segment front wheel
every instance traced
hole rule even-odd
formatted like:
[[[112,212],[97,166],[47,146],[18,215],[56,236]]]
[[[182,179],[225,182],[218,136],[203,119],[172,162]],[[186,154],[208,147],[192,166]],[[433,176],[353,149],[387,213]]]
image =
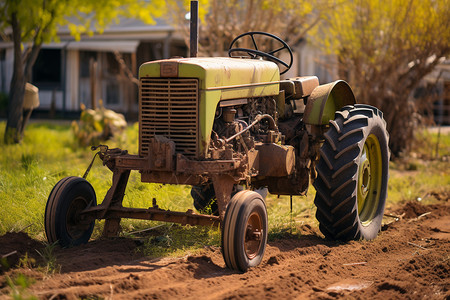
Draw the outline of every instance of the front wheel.
[[[326,238],[336,240],[375,239],[381,227],[387,193],[389,159],[388,134],[382,112],[370,105],[358,105],[352,106],[347,106],[336,112],[335,120],[330,121],[330,129],[326,132],[324,143],[320,150],[320,158],[316,168],[318,176],[314,183],[316,194],[314,202],[317,208],[316,216],[320,224],[319,228]]]
[[[226,264],[228,268],[244,272],[250,267],[257,266],[261,261],[264,254],[267,241],[267,233],[268,229],[267,212],[264,200],[259,193],[252,191],[245,190],[239,192],[234,195],[227,207],[222,228],[222,253]]]
[[[84,219],[79,213],[88,207],[96,205],[96,197],[94,189],[89,182],[82,178],[78,177],[67,177],[62,179],[55,185],[50,194],[47,203],[45,211],[45,230],[49,244],[58,241],[62,247],[76,246],[81,244],[87,243],[93,231],[95,220]]]

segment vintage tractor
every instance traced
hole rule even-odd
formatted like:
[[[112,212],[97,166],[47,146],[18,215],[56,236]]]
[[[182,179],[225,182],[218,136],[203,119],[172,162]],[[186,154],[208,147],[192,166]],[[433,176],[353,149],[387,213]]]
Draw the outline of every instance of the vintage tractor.
[[[202,57],[176,58],[144,63],[139,69],[139,153],[135,156],[122,149],[110,149],[106,146],[93,147],[102,161],[112,172],[112,185],[101,204],[97,204],[94,190],[88,181],[79,177],[68,177],[59,181],[50,193],[45,212],[45,229],[49,243],[58,241],[62,247],[86,243],[91,236],[95,219],[105,219],[104,236],[115,236],[119,231],[121,218],[145,219],[196,225],[220,224],[222,235],[222,252],[226,265],[232,269],[243,271],[260,263],[267,243],[268,224],[265,200],[266,191],[278,195],[305,195],[311,181],[316,189],[315,203],[321,231],[327,239],[342,240],[374,239],[380,230],[387,193],[389,152],[386,125],[381,111],[371,106],[357,104],[351,89],[346,82],[340,80],[320,86],[317,76],[309,76],[280,80],[280,67],[284,73],[292,64],[292,51],[286,43],[276,36],[262,32],[250,32],[238,36],[232,43],[228,52],[230,57]],[[192,185],[191,193],[196,211],[178,212],[161,209],[154,201],[152,207],[144,209],[122,207],[122,202],[131,170],[139,171],[142,182]],[[274,50],[265,51],[256,44],[262,37],[271,40],[265,45],[274,45]],[[249,47],[236,47],[244,44],[245,38]],[[282,51],[287,61],[280,59]],[[235,57],[243,52],[247,57]],[[210,214],[203,213],[208,207]]]

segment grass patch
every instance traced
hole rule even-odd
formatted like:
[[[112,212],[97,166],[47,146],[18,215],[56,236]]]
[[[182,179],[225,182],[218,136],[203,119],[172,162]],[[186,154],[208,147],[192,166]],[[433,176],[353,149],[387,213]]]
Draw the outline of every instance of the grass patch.
[[[316,209],[314,203],[315,191],[313,186],[311,185],[309,190],[307,196],[292,196],[292,213],[291,210],[291,202],[289,196],[278,196],[269,194],[266,199],[266,203],[268,211],[269,231],[269,240],[282,237],[286,234],[302,235],[302,228],[306,225],[313,226],[319,224],[315,218],[315,213]]]
[[[440,130],[432,132],[428,130],[417,131],[416,136],[412,150],[408,157],[413,158],[421,158],[425,160],[439,160],[447,158],[447,162],[450,157],[450,134],[446,133],[442,127]]]
[[[417,132],[417,138],[409,155],[398,159],[390,163],[390,176],[388,190],[388,196],[387,207],[410,201],[418,201],[427,204],[442,200],[448,199],[450,192],[450,134],[443,133],[439,134],[435,132],[433,133],[426,130]]]
[[[33,299],[38,299],[37,297],[29,293],[27,289],[35,282],[35,280],[26,276],[26,275],[20,273],[18,274],[12,278],[8,276],[6,276],[6,283],[9,287],[11,290],[11,298],[14,299],[29,299],[29,300]]]
[[[402,203],[409,201],[420,201],[425,204],[434,202],[441,199],[442,195],[449,195],[450,191],[450,175],[448,170],[450,170],[450,163],[447,161],[434,160],[430,161],[419,159],[408,159],[390,163],[390,176],[388,190],[388,205]]]
[[[220,246],[221,240],[221,235],[219,227],[189,226],[190,225],[183,226],[176,224],[170,224],[162,228],[157,235],[151,236],[145,239],[144,243],[139,250],[145,255],[153,258],[165,256],[180,256],[188,254],[194,254],[201,250],[206,246]]]
[[[57,264],[56,256],[54,252],[55,247],[57,247],[57,242],[50,244],[46,243],[46,246],[40,251],[36,250],[39,255],[41,256],[44,261],[45,266],[43,268],[44,273],[48,275],[51,275],[55,273],[59,273],[61,269],[61,265]]]

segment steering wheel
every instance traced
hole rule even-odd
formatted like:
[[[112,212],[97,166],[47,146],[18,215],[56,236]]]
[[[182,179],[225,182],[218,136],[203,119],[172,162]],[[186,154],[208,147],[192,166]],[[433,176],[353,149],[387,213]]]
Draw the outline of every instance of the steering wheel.
[[[248,32],[240,35],[235,38],[231,43],[228,52],[229,57],[232,57],[232,53],[237,52],[245,52],[253,58],[261,57],[266,58],[269,60],[280,64],[286,68],[280,75],[285,73],[291,68],[293,61],[293,56],[292,51],[288,45],[280,38],[272,34],[265,32],[261,32],[256,31],[252,32]],[[256,35],[266,36],[276,40],[282,44],[282,47],[269,52],[259,51],[254,36]],[[237,41],[246,36],[250,36],[253,43],[255,49],[243,48],[233,48],[233,46]],[[286,49],[290,55],[290,59],[288,63],[274,56],[274,54],[283,50]]]

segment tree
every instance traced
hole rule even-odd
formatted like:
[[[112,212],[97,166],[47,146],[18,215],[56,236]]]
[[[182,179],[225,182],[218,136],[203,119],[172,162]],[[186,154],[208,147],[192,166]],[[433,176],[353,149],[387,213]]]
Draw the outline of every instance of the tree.
[[[326,53],[338,56],[340,75],[351,84],[359,102],[368,103],[380,108],[384,112],[390,137],[390,146],[393,154],[398,155],[408,150],[414,139],[414,133],[421,120],[421,116],[427,103],[415,99],[410,95],[422,79],[450,54],[450,4],[448,0],[357,0],[353,1],[343,1],[326,14],[326,20],[316,33],[318,43]]]
[[[289,44],[294,45],[304,38],[309,30],[319,23],[321,19],[321,12],[332,6],[323,0],[316,0],[314,6],[311,1],[303,0],[296,1],[288,0],[199,0],[199,14],[201,21],[199,32],[199,54],[209,56],[225,55],[232,40],[240,34],[250,31],[265,31],[279,36]],[[188,45],[189,25],[185,17],[189,9],[189,1],[179,1],[173,0],[168,2],[171,9],[169,10],[172,22],[183,32]]]
[[[73,36],[79,41],[81,34],[92,34],[94,30],[102,31],[110,22],[117,21],[121,16],[138,18],[148,23],[154,22],[153,18],[161,16],[165,8],[165,1],[159,0],[155,1],[137,0],[119,0],[115,1],[103,0],[6,0],[0,4],[0,36],[4,39],[10,39],[14,45],[14,53],[13,74],[10,86],[10,90],[8,110],[8,118],[4,136],[5,143],[19,143],[23,136],[23,101],[25,90],[25,83],[31,79],[32,68],[36,60],[41,47],[44,43],[58,40],[57,29],[62,26],[68,26]]]

